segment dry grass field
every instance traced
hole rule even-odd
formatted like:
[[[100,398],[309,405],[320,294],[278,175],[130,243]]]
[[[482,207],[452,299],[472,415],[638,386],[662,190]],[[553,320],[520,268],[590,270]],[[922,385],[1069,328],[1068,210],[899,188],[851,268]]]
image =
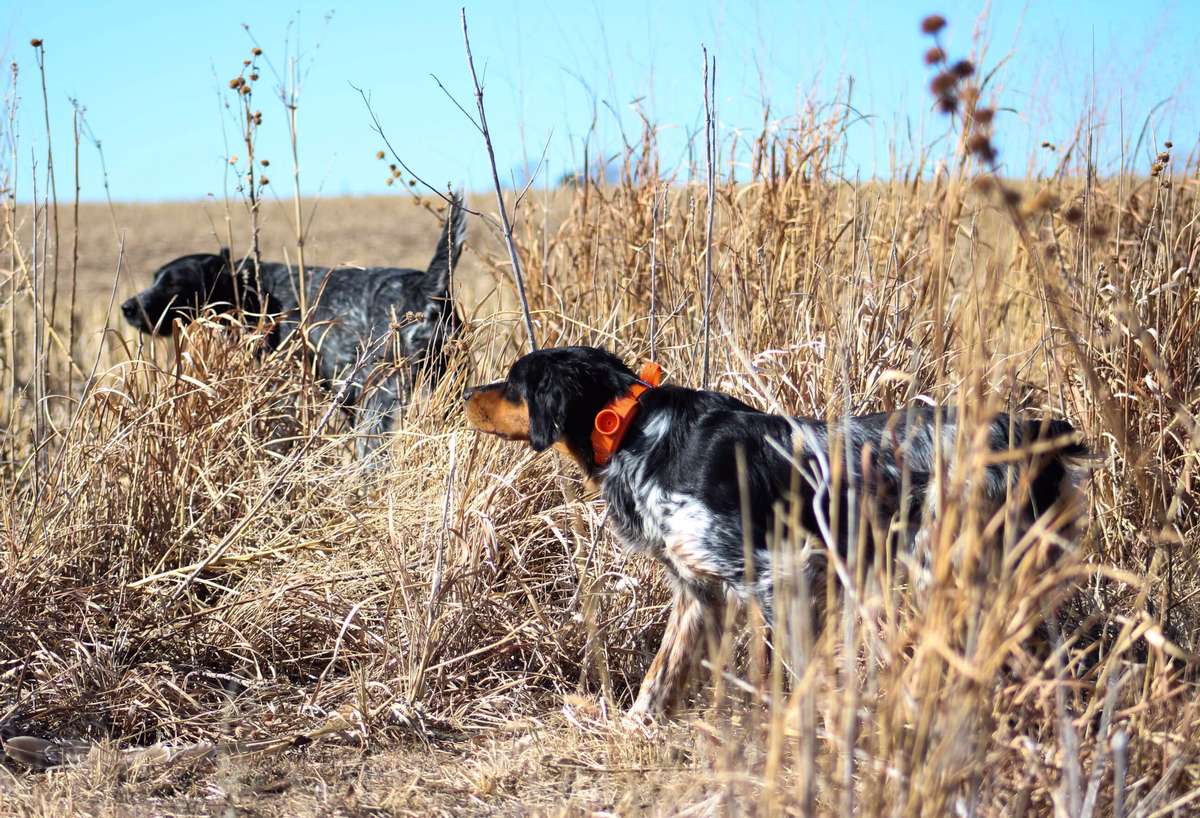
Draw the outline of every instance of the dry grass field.
[[[921,397],[956,405],[972,423],[1014,405],[1072,418],[1097,456],[1086,490],[1088,520],[1074,543],[1050,520],[996,554],[965,486],[985,456],[964,434],[924,561],[903,554],[862,565],[814,590],[783,577],[769,663],[743,634],[713,655],[688,709],[671,723],[632,733],[619,722],[663,632],[667,594],[657,566],[622,552],[569,464],[469,431],[457,407],[463,384],[496,379],[525,345],[502,242],[475,217],[455,293],[470,327],[456,345],[454,369],[394,434],[388,469],[356,468],[346,430],[291,348],[262,355],[259,332],[214,317],[168,339],[137,338],[108,306],[119,259],[118,303],[174,255],[249,241],[244,204],[87,205],[79,210],[76,320],[69,319],[75,229],[70,204],[59,201],[57,248],[49,211],[7,207],[0,265],[0,730],[9,758],[0,768],[0,813],[16,815],[611,815],[1166,816],[1200,811],[1200,695],[1191,658],[1200,645],[1200,515],[1194,486],[1200,459],[1200,183],[1193,155],[1127,175],[1097,178],[1071,165],[1044,179],[992,179],[967,100],[958,154],[892,181],[844,182],[837,166],[844,122],[808,114],[740,149],[741,181],[721,177],[713,191],[711,384],[764,408],[822,417],[892,408]],[[515,226],[539,344],[600,343],[632,360],[654,353],[673,382],[700,384],[705,322],[706,194],[701,167],[689,178],[661,178],[651,129],[616,182],[530,192]],[[304,202],[313,214],[308,263],[425,264],[433,248],[437,218],[406,197]],[[295,258],[290,201],[264,204],[263,257]],[[815,638],[806,627],[814,593],[828,600]],[[478,194],[471,206],[490,213],[495,201]]]

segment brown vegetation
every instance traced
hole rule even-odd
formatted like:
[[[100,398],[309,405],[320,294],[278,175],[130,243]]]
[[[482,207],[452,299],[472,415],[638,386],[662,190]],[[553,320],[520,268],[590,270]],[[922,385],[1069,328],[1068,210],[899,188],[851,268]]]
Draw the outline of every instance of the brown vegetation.
[[[74,759],[54,775],[0,767],[4,807],[22,815],[190,813],[242,808],[253,814],[642,814],[1044,815],[1183,814],[1200,804],[1200,700],[1187,672],[1200,621],[1200,515],[1192,485],[1200,457],[1200,244],[1197,169],[1106,179],[1073,176],[972,185],[978,145],[933,172],[855,185],[838,180],[836,161],[845,123],[813,114],[753,143],[749,180],[716,180],[712,241],[712,384],[764,408],[818,416],[892,408],[920,396],[957,404],[971,418],[1021,404],[1072,417],[1100,457],[1086,491],[1091,520],[1080,542],[1052,567],[1044,558],[1060,538],[1047,526],[992,557],[962,484],[984,455],[966,444],[929,539],[934,558],[849,566],[841,593],[785,584],[770,665],[739,641],[726,645],[684,719],[645,734],[628,734],[618,722],[662,632],[665,597],[655,567],[620,551],[570,466],[467,431],[460,410],[461,386],[497,378],[524,345],[501,246],[477,222],[457,290],[470,324],[450,376],[411,412],[392,442],[393,469],[365,473],[354,465],[344,430],[323,423],[330,396],[310,386],[296,355],[258,353],[256,335],[209,319],[164,342],[137,338],[106,312],[119,243],[111,224],[127,227],[119,298],[171,255],[216,246],[224,210],[196,204],[82,209],[78,339],[68,355],[65,311],[34,328],[53,270],[27,242],[34,215],[8,209],[3,296],[0,589],[0,737],[44,736],[26,761]],[[701,374],[706,232],[704,182],[660,177],[650,129],[617,182],[528,195],[515,226],[539,343],[602,343],[632,361],[654,351],[672,381],[696,385]],[[390,199],[321,203],[306,245],[308,263],[422,263],[435,218]],[[282,258],[291,228],[261,206],[263,257]],[[803,636],[814,593],[829,598],[818,638]],[[40,413],[27,386],[42,374],[50,400]],[[122,753],[161,742],[192,747],[191,752]]]

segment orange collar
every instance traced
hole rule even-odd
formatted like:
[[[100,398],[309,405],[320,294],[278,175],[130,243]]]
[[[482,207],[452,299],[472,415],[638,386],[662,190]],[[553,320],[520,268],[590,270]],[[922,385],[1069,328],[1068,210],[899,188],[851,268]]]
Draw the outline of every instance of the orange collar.
[[[610,401],[596,416],[591,437],[594,455],[594,461],[597,466],[605,466],[619,447],[628,428],[638,411],[640,396],[650,388],[658,387],[662,380],[662,369],[657,363],[649,361],[643,364],[639,377],[640,382],[634,383],[626,393]]]

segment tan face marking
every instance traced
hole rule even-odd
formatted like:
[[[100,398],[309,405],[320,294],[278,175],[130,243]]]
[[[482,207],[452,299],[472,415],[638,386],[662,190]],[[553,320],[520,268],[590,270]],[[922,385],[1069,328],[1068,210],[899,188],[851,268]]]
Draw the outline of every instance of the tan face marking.
[[[466,401],[466,413],[468,422],[478,430],[503,437],[510,440],[529,440],[529,417],[528,408],[523,401],[513,401],[506,397],[503,383],[477,389]]]
[[[469,424],[475,429],[511,440],[529,441],[529,411],[525,402],[509,400],[505,395],[505,383],[500,383],[474,389],[466,402],[466,413]],[[577,465],[586,476],[587,470],[585,459],[570,447],[565,440],[559,439],[551,447],[561,455]],[[599,491],[600,486],[598,482],[585,477],[585,484],[590,491]]]

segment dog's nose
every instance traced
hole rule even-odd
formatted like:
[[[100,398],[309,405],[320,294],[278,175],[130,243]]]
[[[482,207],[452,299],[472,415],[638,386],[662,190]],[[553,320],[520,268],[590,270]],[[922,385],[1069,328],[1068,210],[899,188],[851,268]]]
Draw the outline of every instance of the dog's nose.
[[[133,320],[138,316],[140,307],[136,297],[128,299],[122,303],[121,310],[124,316],[128,319]]]

